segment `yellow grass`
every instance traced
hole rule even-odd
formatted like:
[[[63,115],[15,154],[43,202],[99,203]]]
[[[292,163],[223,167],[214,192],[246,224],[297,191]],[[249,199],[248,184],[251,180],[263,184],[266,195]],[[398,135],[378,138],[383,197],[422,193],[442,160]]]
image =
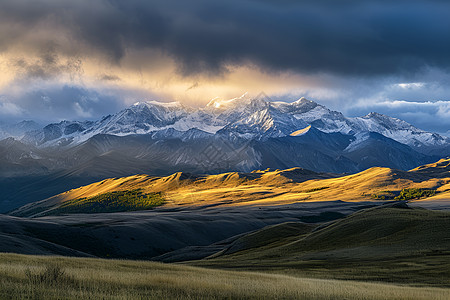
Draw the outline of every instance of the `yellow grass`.
[[[226,271],[139,261],[132,261],[30,256],[11,254],[0,254],[0,299],[7,299],[450,299],[450,289],[423,287],[413,287],[388,284],[302,278],[284,275],[249,272]],[[62,267],[68,280],[38,283],[30,281],[26,274],[27,270],[33,273],[42,272],[46,265],[57,264]]]
[[[178,173],[165,177],[154,177],[146,175],[136,175],[128,177],[107,179],[90,185],[71,190],[40,202],[30,204],[30,208],[34,207],[41,211],[69,200],[85,197],[91,197],[108,192],[135,189],[141,189],[146,193],[153,193],[164,192],[165,206],[175,206],[186,205],[190,206],[215,204],[226,205],[271,205],[288,204],[306,201],[373,201],[372,196],[387,191],[399,192],[403,189],[412,188],[433,189],[438,192],[436,196],[429,199],[449,199],[450,194],[450,173],[447,169],[450,159],[446,159],[434,164],[427,165],[407,172],[378,167],[371,168],[360,173],[339,177],[329,174],[327,179],[318,179],[317,175],[299,175],[295,173],[300,169],[253,171],[250,177],[234,172],[205,176],[197,178],[190,178],[186,174]],[[435,170],[440,176],[433,177],[428,175]],[[296,176],[295,181],[290,176]],[[428,177],[422,175],[426,173]]]

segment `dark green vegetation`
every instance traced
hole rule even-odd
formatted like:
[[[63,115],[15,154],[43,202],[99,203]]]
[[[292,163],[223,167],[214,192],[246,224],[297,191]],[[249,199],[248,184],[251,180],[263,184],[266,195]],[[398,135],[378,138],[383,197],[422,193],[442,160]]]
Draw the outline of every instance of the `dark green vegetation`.
[[[375,199],[376,200],[402,200],[400,201],[406,200],[419,199],[434,196],[436,193],[436,191],[431,189],[409,188],[405,188],[407,189],[403,189],[399,192],[400,191],[382,191],[375,194],[371,194],[371,198]]]
[[[302,226],[293,227],[291,223],[277,225],[278,230],[262,230],[243,237],[234,242],[229,248],[209,259],[190,262],[192,265],[262,271],[280,272],[310,277],[379,281],[424,285],[450,286],[450,213],[415,209],[404,206],[402,208],[388,207],[374,208],[358,212],[344,218],[305,232],[308,227]],[[290,234],[277,234],[281,231]]]
[[[391,200],[395,198],[398,193],[397,191],[397,193],[390,191],[382,191],[375,194],[371,194],[371,198],[375,199],[376,200]]]
[[[116,212],[142,210],[150,209],[163,204],[164,200],[162,193],[143,193],[141,189],[137,189],[135,190],[117,191],[101,194],[93,197],[73,199],[65,202],[59,207],[52,211],[52,214],[75,213],[93,213]]]
[[[403,189],[398,196],[393,199],[398,200],[403,200],[418,199],[423,198],[430,197],[436,194],[436,190],[424,189],[415,188],[411,188],[409,189]]]

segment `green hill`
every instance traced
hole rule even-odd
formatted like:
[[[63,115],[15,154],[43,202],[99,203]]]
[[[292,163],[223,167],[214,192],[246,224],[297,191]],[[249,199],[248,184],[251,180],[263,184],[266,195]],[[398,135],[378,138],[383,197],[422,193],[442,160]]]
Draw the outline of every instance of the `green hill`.
[[[251,270],[269,270],[297,274],[330,278],[387,281],[450,286],[450,213],[408,208],[405,204],[398,204],[390,207],[373,208],[355,213],[345,218],[322,225],[309,231],[302,225],[282,224],[246,235],[236,240],[231,246],[207,259],[193,262],[194,265]],[[286,230],[290,230],[288,235],[285,234]]]
[[[29,214],[42,216],[51,215],[56,215],[72,213],[100,213],[121,212],[151,209],[164,204],[165,200],[161,192],[147,193],[140,189],[135,189],[131,190],[122,190],[103,193],[88,197],[83,197],[67,200],[68,201],[58,203],[52,207],[47,207],[44,209],[38,206],[28,205],[31,207],[25,211]],[[26,216],[24,212],[19,210],[15,215],[18,216]]]

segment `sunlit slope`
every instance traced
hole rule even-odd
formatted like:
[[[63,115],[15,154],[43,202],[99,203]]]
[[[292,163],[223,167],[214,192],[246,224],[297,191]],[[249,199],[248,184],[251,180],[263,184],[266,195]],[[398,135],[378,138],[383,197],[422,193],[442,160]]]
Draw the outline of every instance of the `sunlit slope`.
[[[450,167],[450,158],[446,158],[440,160],[435,163],[428,164],[420,166],[411,170],[411,172],[417,173],[418,174],[422,174],[438,178],[441,177],[449,177]]]
[[[261,170],[250,173],[239,173],[235,172],[204,176],[196,176],[185,173],[178,173],[165,177],[154,177],[146,175],[138,175],[121,178],[113,178],[68,191],[45,200],[27,205],[12,213],[16,215],[28,215],[60,206],[65,202],[75,199],[95,196],[114,191],[123,191],[140,189],[145,193],[162,193],[164,200],[164,205],[169,207],[184,205],[194,206],[205,205],[268,205],[287,204],[305,201],[353,201],[392,200],[404,189],[423,189],[436,191],[435,197],[446,197],[450,190],[450,181],[449,158],[433,164],[427,165],[408,171],[403,171],[379,167],[371,168],[362,172],[345,176],[341,176],[325,173],[317,173],[299,168],[295,168],[284,170]]]

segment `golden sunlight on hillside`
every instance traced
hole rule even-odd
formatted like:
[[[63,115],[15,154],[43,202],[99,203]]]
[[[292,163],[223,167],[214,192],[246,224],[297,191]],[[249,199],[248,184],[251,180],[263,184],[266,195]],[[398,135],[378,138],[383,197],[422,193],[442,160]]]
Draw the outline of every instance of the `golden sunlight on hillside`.
[[[404,189],[414,189],[431,190],[432,194],[421,195],[415,198],[438,199],[450,199],[450,184],[449,159],[432,164],[423,166],[406,172],[387,168],[375,167],[356,174],[341,176],[335,174],[317,173],[299,168],[294,168],[283,170],[259,170],[248,173],[242,173],[232,172],[215,175],[197,176],[179,172],[166,177],[154,177],[146,175],[137,175],[121,178],[111,178],[89,185],[68,191],[45,200],[25,206],[25,210],[36,209],[40,211],[57,207],[69,200],[91,197],[109,192],[141,189],[143,193],[163,193],[165,207],[217,205],[228,206],[257,205],[278,205],[302,202],[325,201],[366,201],[393,200]]]

